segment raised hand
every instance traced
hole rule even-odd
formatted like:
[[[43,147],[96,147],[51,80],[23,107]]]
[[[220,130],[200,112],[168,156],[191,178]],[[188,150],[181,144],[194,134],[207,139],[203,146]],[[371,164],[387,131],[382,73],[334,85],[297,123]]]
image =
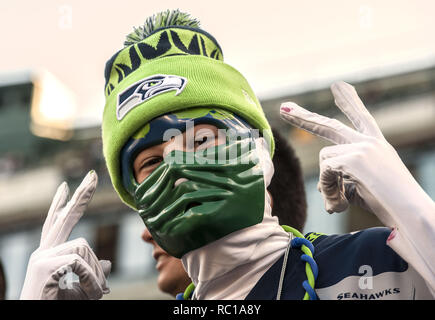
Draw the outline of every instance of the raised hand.
[[[324,198],[326,210],[330,213],[343,211],[347,209],[349,202],[353,202],[373,211],[379,205],[370,193],[374,182],[379,175],[381,164],[385,165],[390,172],[392,164],[399,164],[399,170],[409,173],[400,160],[396,152],[388,143],[383,136],[374,119],[367,110],[359,98],[354,88],[349,84],[342,82],[332,84],[331,88],[336,104],[357,129],[350,128],[337,120],[328,118],[308,111],[293,103],[284,103],[281,107],[281,115],[284,120],[300,128],[332,142],[336,145],[323,148],[319,155],[320,174],[318,188]],[[381,218],[386,225],[391,224],[390,217],[386,216]]]
[[[332,84],[331,89],[336,104],[352,123],[355,129],[349,127],[337,120],[328,118],[308,111],[292,102],[282,103],[280,113],[282,118],[293,125],[332,142],[336,145],[326,147],[321,150],[319,156],[320,174],[318,188],[324,198],[326,210],[330,213],[345,211],[350,201],[374,212],[384,225],[395,229],[386,242],[420,273],[429,285],[433,293],[435,293],[435,254],[433,247],[435,240],[435,204],[414,179],[392,146],[386,141],[374,119],[367,110],[352,86],[342,81]]]
[[[109,293],[106,280],[111,268],[111,262],[104,260],[99,261],[87,242],[84,238],[67,241],[73,228],[82,216],[95,191],[97,184],[97,174],[92,170],[84,179],[73,195],[70,201],[68,201],[69,189],[65,182],[60,185],[54,197],[42,229],[40,245],[32,254],[30,258],[25,280],[20,299],[100,299],[104,294]],[[73,283],[65,283],[65,278],[68,274],[72,277],[72,272],[79,277],[79,282]]]

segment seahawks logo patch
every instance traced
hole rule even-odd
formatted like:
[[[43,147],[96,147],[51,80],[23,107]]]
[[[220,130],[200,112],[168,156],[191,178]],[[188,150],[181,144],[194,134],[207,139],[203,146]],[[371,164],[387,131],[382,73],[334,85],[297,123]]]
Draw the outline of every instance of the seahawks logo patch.
[[[128,112],[140,104],[162,93],[175,90],[175,95],[180,94],[184,89],[187,82],[186,78],[174,75],[163,75],[159,74],[148,77],[137,82],[127,88],[118,95],[116,114],[118,120],[122,120]]]

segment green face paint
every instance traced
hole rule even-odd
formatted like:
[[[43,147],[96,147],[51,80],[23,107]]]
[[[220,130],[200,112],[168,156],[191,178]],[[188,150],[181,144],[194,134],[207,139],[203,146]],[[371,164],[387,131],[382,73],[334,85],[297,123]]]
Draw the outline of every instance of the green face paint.
[[[198,152],[186,152],[175,150],[168,154],[164,161],[136,188],[134,199],[140,215],[155,241],[166,251],[173,256],[180,258],[186,253],[219,239],[235,231],[260,223],[263,219],[265,190],[263,174],[261,170],[257,153],[252,138],[241,140],[229,141],[225,144],[212,147]]]

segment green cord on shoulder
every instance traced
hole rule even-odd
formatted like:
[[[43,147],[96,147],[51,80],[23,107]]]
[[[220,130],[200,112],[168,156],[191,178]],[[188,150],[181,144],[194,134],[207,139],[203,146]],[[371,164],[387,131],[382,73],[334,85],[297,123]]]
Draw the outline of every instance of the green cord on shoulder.
[[[307,261],[306,264],[305,271],[307,276],[308,282],[313,289],[315,285],[315,279],[310,265]],[[283,229],[287,232],[290,232],[297,237],[302,238],[304,238],[304,235],[296,229],[286,225],[282,225]],[[301,246],[301,251],[305,254],[312,258],[313,258],[312,254],[309,248],[304,245]],[[306,291],[303,300],[310,300],[310,296]]]
[[[194,284],[193,283],[193,282],[189,284],[185,290],[183,294],[183,299],[185,300],[189,300],[191,295],[195,288]]]

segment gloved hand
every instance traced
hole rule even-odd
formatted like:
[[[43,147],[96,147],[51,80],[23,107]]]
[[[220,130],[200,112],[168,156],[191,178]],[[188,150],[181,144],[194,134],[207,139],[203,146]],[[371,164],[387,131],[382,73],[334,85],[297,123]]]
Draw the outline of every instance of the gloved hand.
[[[385,139],[373,118],[367,110],[352,86],[344,82],[333,83],[331,88],[336,104],[352,123],[356,130],[345,125],[336,119],[332,119],[310,112],[291,102],[281,105],[281,117],[286,121],[298,127],[330,141],[337,145],[323,148],[319,153],[320,174],[318,187],[325,201],[325,208],[329,213],[345,211],[351,201],[373,212],[385,226],[395,228],[387,243],[420,273],[433,290],[435,289],[435,254],[432,247],[435,242],[435,204],[414,179],[394,149]]]
[[[60,185],[55,195],[42,229],[41,239],[39,248],[32,253],[29,262],[25,280],[20,299],[99,299],[105,294],[109,293],[106,280],[111,268],[111,263],[106,260],[99,261],[85,239],[80,238],[66,242],[73,228],[83,214],[94,193],[97,183],[97,173],[90,171],[77,189],[68,203],[69,189],[65,182]],[[73,273],[79,277],[79,282],[70,283]]]

